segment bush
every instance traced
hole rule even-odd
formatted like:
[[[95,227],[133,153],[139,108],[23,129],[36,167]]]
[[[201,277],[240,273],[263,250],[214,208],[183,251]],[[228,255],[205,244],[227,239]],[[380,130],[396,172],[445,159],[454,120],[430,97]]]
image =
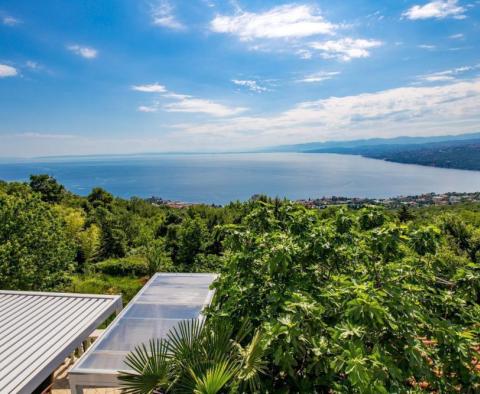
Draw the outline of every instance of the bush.
[[[114,258],[103,261],[98,263],[94,265],[96,271],[106,274],[114,276],[125,276],[129,275],[136,276],[143,276],[148,274],[148,266],[146,260],[143,256],[131,256],[123,258]]]
[[[135,296],[145,283],[145,281],[141,279],[129,277],[123,277],[111,276],[103,274],[76,274],[71,277],[71,283],[66,291],[75,293],[92,294],[122,294],[123,304],[125,305]]]

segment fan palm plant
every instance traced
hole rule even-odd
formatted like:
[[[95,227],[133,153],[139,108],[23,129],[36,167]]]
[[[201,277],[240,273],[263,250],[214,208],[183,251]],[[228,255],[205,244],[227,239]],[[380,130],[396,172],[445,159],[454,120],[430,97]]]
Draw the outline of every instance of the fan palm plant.
[[[264,347],[261,336],[258,332],[254,333],[251,342],[244,347],[239,343],[247,335],[244,329],[234,338],[232,325],[217,323],[205,326],[200,320],[194,319],[182,322],[170,332],[165,340],[151,340],[148,348],[142,344],[126,357],[126,363],[134,372],[121,372],[119,377],[124,393],[130,394],[175,393],[215,394],[225,391],[228,387],[247,392],[256,392],[260,386],[259,375],[265,373],[266,365],[263,359]]]
[[[171,358],[167,343],[161,339],[151,339],[148,348],[143,344],[135,348],[135,351],[128,354],[125,360],[125,364],[135,372],[123,372],[119,375],[119,379],[122,383],[122,391],[126,394],[139,394],[162,393],[168,392],[173,381],[173,372]]]

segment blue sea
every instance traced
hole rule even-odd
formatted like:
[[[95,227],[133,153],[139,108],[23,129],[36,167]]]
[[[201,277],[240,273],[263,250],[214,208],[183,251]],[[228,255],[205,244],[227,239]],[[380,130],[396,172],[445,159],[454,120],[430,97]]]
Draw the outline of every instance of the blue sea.
[[[145,197],[154,196],[177,201],[222,204],[235,200],[245,200],[255,194],[301,199],[333,196],[382,198],[394,196],[419,194],[429,192],[469,192],[480,191],[480,172],[446,169],[393,163],[356,156],[328,154],[274,153],[251,153],[245,154],[168,154],[125,156],[107,156],[6,161],[0,162],[0,179],[10,181],[27,181],[30,174],[46,173],[52,175],[72,192],[86,196],[93,187],[99,186],[118,196],[127,198],[132,196]]]

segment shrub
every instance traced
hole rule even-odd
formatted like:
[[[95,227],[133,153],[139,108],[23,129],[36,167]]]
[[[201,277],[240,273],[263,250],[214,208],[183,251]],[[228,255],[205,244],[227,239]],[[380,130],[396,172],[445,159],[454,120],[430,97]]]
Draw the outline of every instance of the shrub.
[[[143,276],[148,274],[148,267],[146,259],[142,256],[128,256],[130,257],[118,258],[114,258],[103,261],[95,264],[94,266],[96,271],[106,274],[114,276],[125,276],[129,275],[136,276]]]
[[[96,274],[78,274],[71,277],[71,284],[66,289],[66,291],[76,293],[101,294],[122,294],[123,304],[125,305],[135,296],[145,283],[144,280],[136,278],[111,276],[98,273]]]

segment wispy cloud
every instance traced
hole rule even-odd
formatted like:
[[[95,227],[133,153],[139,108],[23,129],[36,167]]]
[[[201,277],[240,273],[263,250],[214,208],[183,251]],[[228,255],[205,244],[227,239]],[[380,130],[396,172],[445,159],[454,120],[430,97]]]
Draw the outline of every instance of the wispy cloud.
[[[168,112],[202,113],[216,117],[226,117],[239,114],[248,110],[244,107],[232,107],[208,100],[191,97],[186,97],[175,102],[164,105],[163,109]]]
[[[153,83],[155,84],[135,85],[132,86],[132,90],[149,93],[163,93],[167,92],[167,90],[164,86],[157,83]]]
[[[286,39],[306,37],[322,34],[333,34],[337,27],[336,25],[324,19],[317,9],[312,6],[306,5],[289,4],[275,7],[266,12],[260,13],[246,12],[242,11],[237,14],[232,16],[224,15],[217,15],[210,24],[211,30],[218,33],[226,33],[234,35],[245,41],[257,39],[266,39],[281,38]]]
[[[331,72],[321,71],[319,72],[307,75],[302,78],[297,80],[297,82],[314,83],[321,82],[327,80],[329,80],[340,74],[340,72]]]
[[[137,110],[141,112],[155,112],[161,109],[167,112],[199,113],[219,117],[224,117],[236,115],[247,110],[247,108],[241,107],[232,107],[206,99],[198,98],[188,95],[175,93],[167,90],[165,86],[155,83],[156,84],[138,85],[133,85],[131,88],[136,91],[147,93],[157,93],[159,96],[171,101],[171,102],[162,105],[158,100],[153,102],[151,105],[143,105],[138,107]]]
[[[81,46],[77,44],[72,44],[74,45],[68,45],[67,48],[69,50],[77,55],[78,55],[85,58],[90,59],[96,58],[98,55],[98,50],[95,49],[91,47],[85,46]]]
[[[186,26],[178,20],[174,14],[174,8],[168,0],[159,0],[156,4],[152,6],[151,12],[153,24],[174,30],[182,30],[186,29]]]
[[[177,125],[178,133],[194,134],[198,136],[215,136],[215,141],[248,145],[253,134],[257,144],[273,144],[335,139],[376,137],[380,136],[389,137],[399,135],[417,135],[420,127],[424,135],[437,135],[442,133],[470,131],[480,126],[480,78],[444,84],[439,86],[402,87],[375,92],[341,97],[335,97],[299,103],[288,110],[269,117],[260,117],[244,116],[213,122]]]
[[[437,0],[421,5],[414,5],[402,14],[402,16],[410,20],[435,19],[443,19],[447,18],[462,19],[466,18],[465,11],[467,10],[462,6],[458,4],[458,0]]]
[[[13,77],[18,75],[18,72],[16,68],[12,66],[4,64],[0,64],[0,78],[11,77]]]
[[[464,38],[464,34],[460,33],[456,34],[454,34],[449,36],[450,39],[456,39],[454,40],[462,39]]]
[[[21,20],[18,19],[8,15],[3,17],[2,18],[2,23],[7,26],[13,26],[17,25],[21,23]]]
[[[328,59],[334,58],[335,59],[339,59],[343,61],[349,61],[354,58],[364,58],[370,56],[370,49],[381,46],[383,42],[376,40],[344,38],[343,38],[338,40],[332,40],[321,42],[314,42],[310,44],[310,47],[320,52],[322,57]]]
[[[258,93],[264,92],[269,90],[266,87],[259,85],[257,81],[255,80],[243,80],[233,79],[232,82],[237,85],[244,87],[251,91]]]
[[[417,80],[425,82],[448,82],[456,80],[458,76],[480,68],[480,63],[479,65],[469,66],[464,66],[442,71],[417,76]]]
[[[139,112],[143,112],[147,113],[156,112],[158,111],[158,107],[154,106],[139,106],[138,109]]]
[[[422,44],[418,45],[418,48],[422,49],[431,50],[435,50],[436,48],[436,46],[435,45],[427,44]]]

